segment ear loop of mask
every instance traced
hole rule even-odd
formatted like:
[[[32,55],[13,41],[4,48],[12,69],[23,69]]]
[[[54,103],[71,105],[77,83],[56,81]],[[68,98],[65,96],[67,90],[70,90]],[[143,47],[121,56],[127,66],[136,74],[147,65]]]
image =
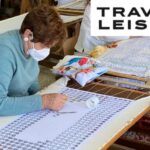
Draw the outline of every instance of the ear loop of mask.
[[[33,32],[32,35],[31,34],[29,38],[32,43],[33,38]]]
[[[34,42],[32,42],[32,48],[35,49],[34,46]]]
[[[32,47],[34,50],[34,42],[32,41],[33,39],[33,32],[30,38],[30,42],[32,43]]]
[[[29,38],[28,37],[24,37],[24,39],[23,39],[25,42],[26,48],[28,44],[27,42],[29,41]],[[25,50],[24,52],[27,57],[28,54],[28,49],[27,51]]]

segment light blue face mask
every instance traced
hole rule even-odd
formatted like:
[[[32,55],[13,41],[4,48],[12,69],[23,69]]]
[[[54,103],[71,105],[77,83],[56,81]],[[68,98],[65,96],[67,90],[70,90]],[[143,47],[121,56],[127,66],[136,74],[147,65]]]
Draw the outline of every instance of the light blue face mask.
[[[48,48],[38,49],[38,50],[34,48],[34,42],[33,44],[33,48],[31,48],[28,50],[28,54],[34,59],[37,61],[40,61],[46,58],[50,53],[50,48]]]

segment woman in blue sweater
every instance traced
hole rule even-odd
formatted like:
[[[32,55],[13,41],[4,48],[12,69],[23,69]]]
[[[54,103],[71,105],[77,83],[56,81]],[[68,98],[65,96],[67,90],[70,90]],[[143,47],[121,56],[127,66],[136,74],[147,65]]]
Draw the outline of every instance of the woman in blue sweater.
[[[65,31],[63,23],[58,14],[53,7],[47,6],[42,6],[34,9],[27,14],[23,22],[20,30],[15,30],[6,32],[0,35],[0,116],[13,115],[17,115],[30,112],[37,111],[43,109],[47,109],[58,110],[62,108],[68,98],[62,94],[46,94],[42,96],[35,94],[39,89],[38,78],[39,72],[38,61],[45,59],[49,55],[51,47],[62,41],[65,37]]]

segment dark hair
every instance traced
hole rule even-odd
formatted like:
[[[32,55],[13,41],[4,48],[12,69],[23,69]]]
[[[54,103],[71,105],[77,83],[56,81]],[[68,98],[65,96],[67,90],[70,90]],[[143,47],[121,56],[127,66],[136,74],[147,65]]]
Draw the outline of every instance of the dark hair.
[[[55,7],[43,5],[35,8],[28,13],[24,19],[21,26],[20,33],[22,34],[24,33],[26,29],[30,29],[33,33],[33,42],[40,42],[46,44],[44,45],[49,45],[55,41],[59,42],[57,43],[61,42],[65,39],[66,35],[66,31],[62,20],[57,12],[54,8]]]

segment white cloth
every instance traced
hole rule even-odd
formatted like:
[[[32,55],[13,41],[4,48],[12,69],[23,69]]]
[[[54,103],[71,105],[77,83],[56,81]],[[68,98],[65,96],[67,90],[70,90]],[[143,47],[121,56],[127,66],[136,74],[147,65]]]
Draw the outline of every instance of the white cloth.
[[[119,42],[117,47],[108,49],[108,51],[98,58],[97,59],[102,66],[109,68],[110,71],[116,72],[133,75],[141,77],[144,77],[149,78],[150,76],[150,41],[150,37],[143,37],[139,38],[134,38],[126,40]]]
[[[124,109],[114,117],[111,118],[113,119],[108,120],[108,122],[99,129],[91,136],[85,140],[84,141],[80,146],[75,148],[75,149],[80,150],[86,150],[90,149],[94,150],[101,149],[105,149],[105,145],[107,148],[109,142],[115,138],[115,136],[119,135],[120,131],[126,128],[126,126],[127,126],[131,125],[135,118],[144,112],[145,109],[146,111],[146,108],[150,107],[150,97],[145,97],[147,98],[143,98],[134,102],[130,105]],[[55,82],[47,88],[45,90],[47,91],[42,91],[43,93],[52,92],[55,90],[57,90],[54,92],[58,92],[60,89],[60,87],[65,87],[68,80],[66,78],[62,78]],[[6,125],[11,122],[16,118],[9,117],[0,117],[0,129],[6,126]],[[5,138],[4,141],[5,142],[7,143],[6,147],[11,141],[9,139],[8,143]],[[15,146],[16,143],[15,142],[13,146]],[[19,135],[23,133],[22,131]],[[32,127],[35,125],[34,123]],[[29,128],[25,129],[28,130]],[[110,98],[112,99],[111,96]],[[89,129],[91,128],[86,128]],[[38,134],[39,136],[39,131]],[[35,123],[37,123],[36,121]],[[30,131],[29,133],[31,133]],[[16,138],[15,136],[14,138]]]
[[[87,5],[86,9],[85,10],[83,19],[81,24],[80,31],[77,43],[76,42],[75,48],[77,51],[82,52],[84,48],[84,51],[85,53],[89,52],[89,51],[94,49],[97,45],[103,45],[107,44],[111,42],[113,42],[121,40],[127,39],[130,37],[124,36],[98,36],[100,37],[91,36],[90,29],[91,28],[90,21],[91,23],[90,14],[90,5]]]
[[[58,2],[58,6],[60,6],[68,3],[71,2],[76,1],[74,0],[57,0]]]

